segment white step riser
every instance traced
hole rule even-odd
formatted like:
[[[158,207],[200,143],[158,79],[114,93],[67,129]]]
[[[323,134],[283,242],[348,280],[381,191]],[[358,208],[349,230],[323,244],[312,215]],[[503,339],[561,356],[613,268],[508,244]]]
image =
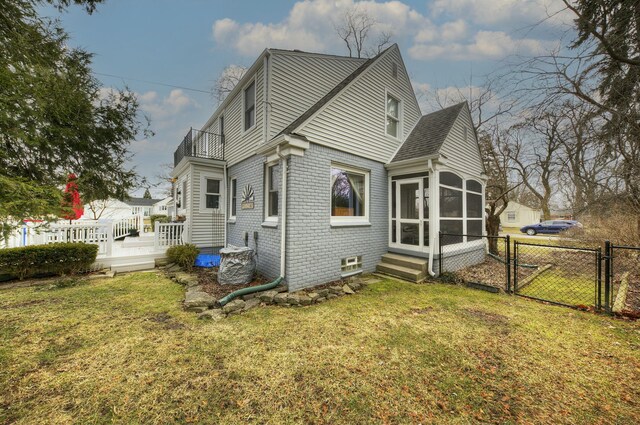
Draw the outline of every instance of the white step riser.
[[[122,246],[123,248],[134,247],[153,247],[154,245],[154,240],[140,240],[130,239],[126,239],[122,242]]]
[[[155,268],[155,261],[148,261],[146,262],[132,263],[115,265],[111,267],[111,270],[117,273],[132,272],[136,271],[151,270]]]

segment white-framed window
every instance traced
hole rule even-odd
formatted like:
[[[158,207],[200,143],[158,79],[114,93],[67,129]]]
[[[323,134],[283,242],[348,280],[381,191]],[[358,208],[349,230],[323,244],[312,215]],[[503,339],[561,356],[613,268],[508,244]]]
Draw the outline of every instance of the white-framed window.
[[[516,213],[516,211],[508,211],[506,215],[507,217],[507,222],[516,222],[517,218]]]
[[[278,199],[277,172],[277,164],[266,165],[265,176],[265,216],[267,220],[276,220],[278,215]]]
[[[229,182],[229,210],[228,214],[230,219],[235,219],[237,212],[237,178],[231,178]]]
[[[244,110],[243,119],[244,125],[243,127],[246,132],[256,125],[256,84],[254,79],[244,90],[243,93],[243,112]]]
[[[220,186],[221,181],[220,179],[205,177],[204,180],[204,209],[219,209],[220,205]]]
[[[483,233],[483,219],[484,213],[482,189],[482,184],[474,179],[465,180],[453,172],[443,171],[440,175],[440,231],[447,234],[444,244],[451,244],[469,241],[478,240]]]
[[[331,169],[331,223],[348,222],[368,222],[369,216],[369,171],[354,168],[337,164],[332,164]]]
[[[386,134],[390,136],[395,138],[399,138],[401,125],[401,103],[399,99],[387,92],[386,97],[386,121],[385,126],[386,130]]]

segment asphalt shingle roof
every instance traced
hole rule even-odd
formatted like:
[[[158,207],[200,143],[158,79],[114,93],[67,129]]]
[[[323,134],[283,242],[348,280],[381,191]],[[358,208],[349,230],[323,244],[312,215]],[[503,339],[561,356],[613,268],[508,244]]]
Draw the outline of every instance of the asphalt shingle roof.
[[[442,145],[455,121],[466,102],[463,102],[423,116],[422,116],[417,124],[398,151],[391,162],[395,162],[432,155],[438,153]]]

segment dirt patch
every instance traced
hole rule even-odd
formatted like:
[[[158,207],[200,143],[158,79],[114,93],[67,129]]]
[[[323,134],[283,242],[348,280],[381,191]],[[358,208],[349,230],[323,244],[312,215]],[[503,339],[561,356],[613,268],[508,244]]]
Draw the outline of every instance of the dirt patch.
[[[498,314],[476,309],[462,309],[463,314],[469,317],[476,318],[481,320],[489,324],[498,325],[507,325],[509,320],[506,316]]]
[[[164,313],[159,313],[150,317],[148,320],[155,323],[160,324],[163,329],[170,330],[175,330],[184,329],[187,327],[181,323],[176,321],[172,316],[168,314],[163,312]]]
[[[433,311],[434,309],[433,307],[427,306],[429,307],[417,308],[419,307],[414,307],[410,309],[409,313],[413,315],[422,315],[427,314]]]
[[[245,288],[264,284],[270,282],[262,276],[256,276],[253,281],[247,284],[239,285],[222,285],[217,282],[217,268],[194,268],[194,272],[198,278],[198,282],[206,293],[211,294],[214,298],[219,299],[237,290]]]
[[[506,266],[502,263],[488,256],[487,259],[482,263],[456,271],[455,276],[464,282],[470,282],[479,283],[501,289],[506,291]]]

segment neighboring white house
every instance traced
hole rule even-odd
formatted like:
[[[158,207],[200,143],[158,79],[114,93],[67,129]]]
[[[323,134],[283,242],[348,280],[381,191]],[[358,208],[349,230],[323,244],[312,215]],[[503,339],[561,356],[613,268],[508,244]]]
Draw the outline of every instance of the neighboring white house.
[[[146,217],[153,215],[169,215],[169,210],[173,204],[172,197],[167,197],[163,199],[154,199],[132,197],[124,201],[113,199],[93,201],[92,203],[84,205],[84,214],[81,219],[87,220],[100,219],[115,219],[126,218],[135,215],[141,214]]]
[[[503,227],[520,227],[540,222],[542,214],[539,209],[534,209],[510,200],[508,205],[504,212],[500,216],[500,221]]]

